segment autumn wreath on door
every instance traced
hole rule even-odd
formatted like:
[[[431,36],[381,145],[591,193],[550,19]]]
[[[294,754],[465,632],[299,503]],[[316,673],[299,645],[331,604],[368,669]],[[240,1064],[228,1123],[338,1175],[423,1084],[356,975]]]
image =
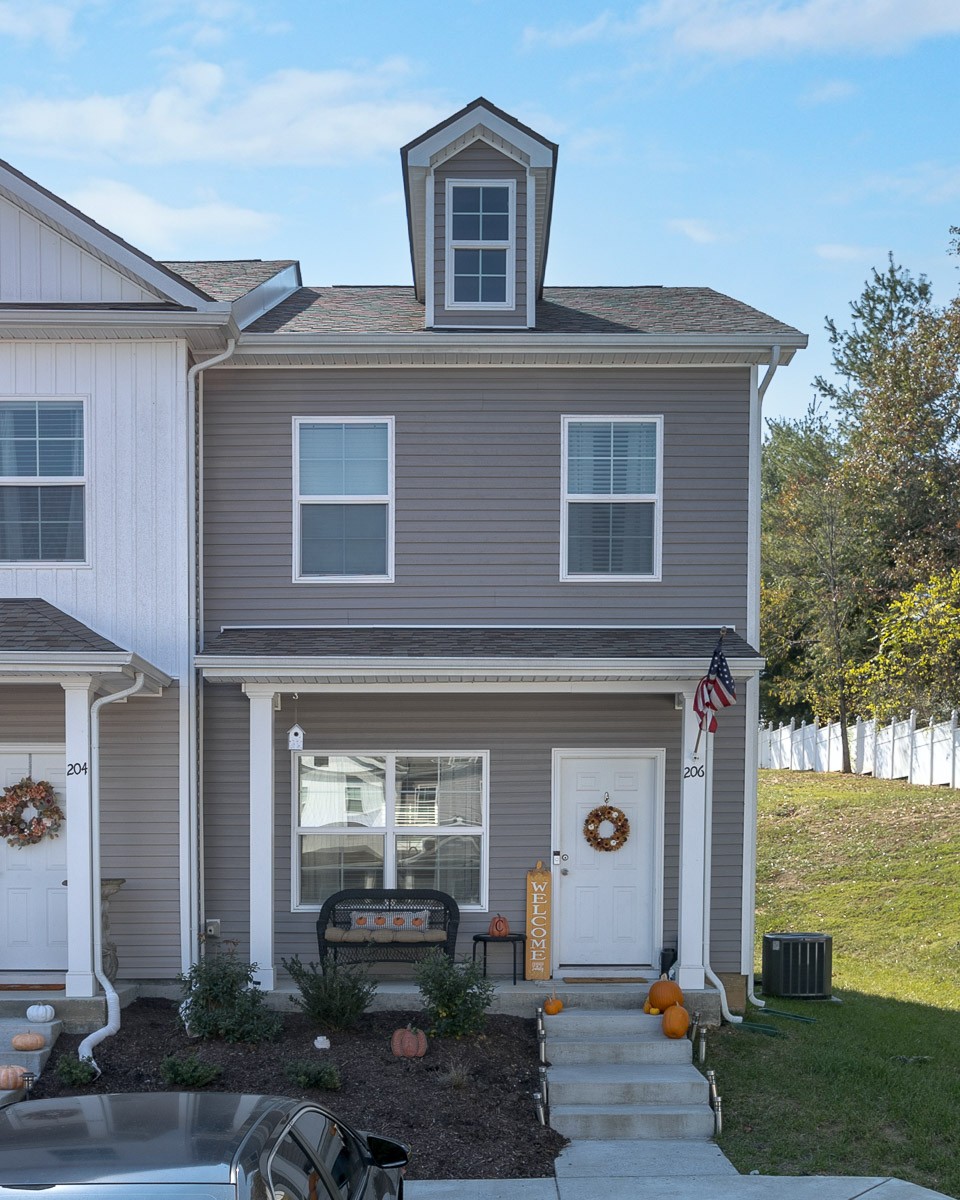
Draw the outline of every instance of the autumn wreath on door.
[[[4,788],[0,806],[0,836],[6,839],[9,845],[18,848],[36,844],[45,838],[58,836],[65,814],[57,803],[53,787],[48,781],[36,781],[26,776],[18,783]]]
[[[627,840],[630,832],[629,820],[624,812],[606,802],[591,810],[584,819],[583,836],[590,846],[599,851],[610,852],[620,850]],[[601,834],[601,829],[604,824],[612,826],[612,832],[606,835]],[[608,800],[609,796],[605,794],[604,801]]]

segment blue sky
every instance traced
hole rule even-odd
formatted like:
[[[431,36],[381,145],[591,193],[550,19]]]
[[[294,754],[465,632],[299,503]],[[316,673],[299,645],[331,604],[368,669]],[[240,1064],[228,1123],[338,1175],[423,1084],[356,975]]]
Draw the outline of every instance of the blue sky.
[[[960,4],[957,0],[652,0],[631,4],[512,0],[42,0],[0,0],[0,156],[148,252],[160,258],[298,257],[307,283],[406,283],[410,279],[398,146],[481,94],[561,145],[547,284],[711,285],[806,331],[812,346],[777,376],[766,401],[767,416],[799,416],[812,396],[812,377],[830,369],[824,315],[843,319],[873,266],[883,267],[889,250],[912,271],[929,275],[940,303],[956,294],[960,261],[947,255],[950,224],[960,224]]]

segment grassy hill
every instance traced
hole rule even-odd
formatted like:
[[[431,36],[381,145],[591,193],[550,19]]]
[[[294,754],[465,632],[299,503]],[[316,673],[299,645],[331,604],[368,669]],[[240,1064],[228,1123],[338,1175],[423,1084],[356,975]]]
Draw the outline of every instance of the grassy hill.
[[[842,776],[765,771],[760,773],[757,916],[758,950],[763,932],[822,932],[833,936],[833,992],[838,1003],[768,999],[768,1010],[751,1010],[746,1020],[776,1029],[778,1037],[727,1026],[710,1040],[706,1066],[715,1068],[724,1107],[723,1148],[740,1171],[793,1175],[827,1174],[900,1177],[960,1198],[960,792]],[[769,1008],[814,1018],[812,1025],[769,1014]]]

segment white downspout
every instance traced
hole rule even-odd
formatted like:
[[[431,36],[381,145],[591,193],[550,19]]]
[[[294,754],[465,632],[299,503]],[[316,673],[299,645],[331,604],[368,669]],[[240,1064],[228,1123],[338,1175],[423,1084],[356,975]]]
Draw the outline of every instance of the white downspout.
[[[198,594],[198,577],[200,550],[199,520],[201,499],[202,459],[197,444],[202,438],[202,413],[198,396],[198,378],[201,372],[230,358],[236,349],[236,338],[228,338],[225,351],[195,364],[187,372],[186,428],[187,506],[187,609],[182,658],[180,723],[182,766],[180,781],[180,848],[181,914],[186,913],[186,929],[181,915],[181,968],[185,973],[194,963],[199,942],[199,924],[203,899],[200,861],[202,840],[199,795],[200,754],[198,747],[198,689],[194,660],[202,617]]]
[[[739,1024],[744,1019],[730,1011],[723,983],[709,965],[711,932],[710,928],[712,876],[712,848],[713,826],[712,816],[713,802],[713,740],[716,735],[707,733],[708,745],[706,749],[706,798],[704,853],[704,889],[703,954],[704,972],[706,977],[718,991],[723,1019],[732,1024]]]
[[[104,705],[124,700],[142,690],[145,680],[144,672],[137,672],[134,683],[123,691],[98,698],[91,706],[91,871],[93,883],[93,895],[87,899],[93,906],[93,967],[95,976],[103,989],[107,1000],[107,1024],[87,1036],[78,1047],[79,1060],[89,1059],[99,1076],[102,1072],[93,1058],[93,1047],[120,1030],[120,1006],[118,994],[103,970],[102,951],[102,929],[100,883],[101,862],[100,841],[100,710]]]

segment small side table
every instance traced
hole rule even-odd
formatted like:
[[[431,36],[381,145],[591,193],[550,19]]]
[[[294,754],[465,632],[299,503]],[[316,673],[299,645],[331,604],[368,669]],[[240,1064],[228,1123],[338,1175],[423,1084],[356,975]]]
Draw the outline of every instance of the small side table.
[[[511,933],[504,935],[480,934],[473,935],[473,961],[476,961],[478,944],[483,944],[483,968],[484,978],[487,974],[487,949],[489,944],[511,944],[513,953],[513,985],[516,986],[517,980],[517,950],[520,949],[521,955],[525,954],[526,933]]]

